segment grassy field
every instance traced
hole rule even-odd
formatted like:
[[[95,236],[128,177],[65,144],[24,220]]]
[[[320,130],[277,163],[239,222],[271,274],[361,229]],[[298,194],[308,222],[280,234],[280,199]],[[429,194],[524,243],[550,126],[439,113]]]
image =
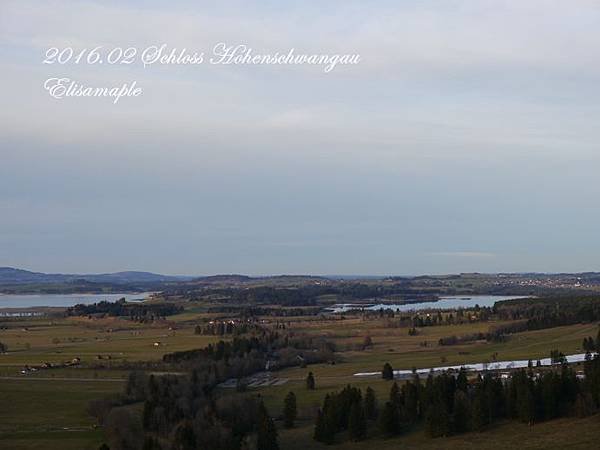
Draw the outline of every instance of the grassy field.
[[[335,364],[316,364],[306,368],[290,368],[279,371],[273,375],[287,380],[287,384],[251,390],[261,395],[272,414],[276,416],[280,414],[285,395],[292,390],[297,394],[299,417],[304,419],[313,418],[326,393],[339,389],[348,384],[363,388],[372,387],[380,399],[387,398],[391,384],[378,377],[354,377],[355,372],[381,370],[384,363],[389,361],[395,369],[424,368],[445,365],[490,361],[492,354],[497,353],[498,360],[526,359],[548,357],[551,349],[558,349],[566,354],[580,352],[583,338],[597,334],[598,326],[594,324],[576,325],[519,333],[511,336],[508,341],[497,344],[482,341],[463,345],[443,347],[436,345],[440,337],[486,331],[489,327],[499,323],[473,323],[450,326],[429,327],[421,329],[418,336],[409,336],[406,328],[387,328],[384,321],[364,321],[360,319],[349,319],[342,321],[300,322],[292,329],[327,337],[339,347],[348,349],[337,354],[341,360]],[[310,370],[316,378],[316,388],[313,392],[306,389],[305,379]],[[353,349],[361,343],[367,334],[373,338],[374,346],[366,350]],[[426,348],[419,344],[424,341],[429,342]]]
[[[310,325],[314,333],[325,335],[342,349],[346,346],[346,351],[339,352],[340,361],[334,365],[326,364],[310,366],[317,379],[333,377],[342,377],[352,380],[352,373],[381,370],[385,362],[389,362],[395,369],[425,368],[446,365],[455,365],[491,361],[495,353],[497,360],[532,359],[548,357],[550,350],[557,349],[566,354],[581,352],[583,338],[596,335],[599,326],[593,324],[575,325],[520,333],[511,335],[508,341],[500,343],[490,343],[482,341],[454,346],[440,346],[436,344],[441,337],[487,331],[489,327],[500,323],[476,323],[450,326],[428,327],[421,329],[418,336],[409,336],[406,328],[387,328],[379,326],[375,323],[364,322],[359,319],[350,319],[338,326],[332,324],[318,332],[318,324]],[[308,370],[304,369],[294,368],[281,371],[279,376],[291,378],[304,378]],[[367,334],[371,336],[374,344],[372,348],[359,350],[360,344]],[[422,347],[421,342],[427,342],[427,347]]]
[[[87,414],[86,409],[90,400],[98,398],[121,391],[123,387],[123,382],[97,381],[43,381],[29,378],[25,380],[0,380],[0,443],[0,448],[8,450],[51,449],[78,450],[97,449],[103,439],[101,429],[94,428],[94,419]]]
[[[85,413],[89,401],[121,390],[128,371],[121,369],[98,369],[95,365],[160,359],[165,353],[202,347],[222,337],[194,335],[194,325],[202,318],[208,317],[199,309],[188,309],[183,313],[153,324],[142,324],[124,319],[109,318],[105,319],[72,318],[7,320],[0,322],[0,341],[8,345],[9,353],[0,355],[0,449],[96,449],[102,440],[102,431],[93,427],[94,420]],[[358,316],[334,320],[315,316],[286,319],[287,331],[318,337],[324,337],[336,344],[336,364],[319,364],[304,368],[287,368],[272,375],[288,380],[285,385],[249,390],[263,398],[272,415],[279,416],[284,396],[290,391],[297,392],[300,426],[293,430],[281,430],[281,449],[320,448],[312,439],[312,420],[325,394],[349,384],[374,388],[380,400],[387,397],[391,384],[377,377],[357,378],[352,374],[363,371],[379,371],[387,361],[397,370],[490,361],[495,353],[498,360],[540,358],[549,356],[550,350],[557,349],[566,354],[581,352],[582,338],[596,335],[598,327],[594,324],[576,325],[515,334],[503,343],[474,342],[455,346],[438,346],[439,338],[488,331],[490,327],[504,324],[499,322],[480,322],[420,328],[417,336],[408,336],[408,328],[398,328],[386,319],[364,319]],[[597,436],[600,423],[597,417],[584,420],[561,420],[531,428],[516,424],[503,424],[483,434],[473,434],[441,440],[429,439],[419,431],[394,440],[376,438],[361,444],[344,443],[335,448],[415,448],[434,449],[439,448],[494,449],[514,445],[529,448],[590,448],[590,436]],[[44,362],[62,362],[81,357],[82,367],[44,370],[24,376],[18,370],[25,364],[38,365]],[[304,383],[308,371],[315,373],[317,389],[309,392]],[[362,349],[362,343],[367,335],[374,341],[370,348]]]
[[[531,426],[513,422],[500,424],[482,433],[469,433],[453,437],[432,439],[419,430],[397,438],[387,439],[376,435],[363,442],[349,442],[345,436],[340,435],[340,442],[332,446],[327,446],[312,440],[313,424],[304,424],[294,429],[280,431],[280,448],[288,450],[324,449],[331,448],[342,450],[366,450],[376,448],[380,450],[395,449],[418,450],[505,450],[509,448],[515,448],[536,450],[557,449],[574,449],[586,450],[597,449],[600,436],[600,414],[584,419],[560,419]]]
[[[44,362],[57,363],[80,358],[83,365],[99,364],[98,356],[102,356],[102,363],[108,364],[108,356],[112,362],[159,360],[166,353],[194,348],[205,347],[208,343],[219,341],[220,337],[195,335],[193,325],[183,320],[188,316],[174,321],[165,321],[150,325],[117,318],[98,319],[76,318],[13,320],[0,322],[0,339],[11,350],[6,354],[0,354],[0,375],[16,374],[23,365],[39,365]]]

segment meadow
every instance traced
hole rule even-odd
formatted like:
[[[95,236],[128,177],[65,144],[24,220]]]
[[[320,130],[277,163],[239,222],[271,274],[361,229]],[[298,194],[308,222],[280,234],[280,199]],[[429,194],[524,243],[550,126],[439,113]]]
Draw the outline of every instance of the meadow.
[[[0,448],[13,449],[77,449],[96,449],[104,439],[102,430],[86,412],[89,401],[122,391],[128,372],[124,363],[139,361],[159,361],[165,353],[198,348],[227,337],[194,334],[194,326],[210,316],[198,309],[187,309],[182,313],[153,323],[140,323],[122,318],[54,317],[3,320],[0,324],[0,341],[8,346],[10,352],[0,355]],[[344,319],[337,317],[296,317],[288,319],[260,318],[268,324],[284,323],[287,332],[325,338],[336,346],[336,363],[315,364],[305,368],[295,367],[276,371],[272,375],[285,380],[285,384],[247,390],[252,395],[260,395],[274,418],[280,417],[284,396],[292,390],[298,396],[298,427],[290,430],[280,429],[281,449],[321,448],[312,438],[314,416],[326,393],[337,390],[348,384],[373,388],[380,402],[387,398],[391,383],[378,377],[354,377],[355,372],[379,371],[387,361],[396,369],[420,368],[497,360],[546,358],[556,348],[566,354],[581,352],[583,338],[597,335],[597,324],[581,324],[513,334],[507,341],[496,343],[477,341],[460,345],[439,346],[439,338],[483,332],[508,322],[475,322],[419,328],[416,335],[409,335],[408,328],[395,326],[387,319],[347,315]],[[420,430],[395,439],[376,438],[362,443],[350,443],[346,440],[337,448],[371,448],[374,444],[383,449],[399,446],[406,448],[498,448],[525,442],[529,448],[556,448],[569,445],[573,448],[589,448],[589,440],[599,425],[598,415],[584,420],[562,419],[529,427],[514,423],[499,424],[484,434],[472,433],[442,440],[430,439]],[[80,366],[42,370],[22,376],[19,370],[25,365],[38,365],[44,362],[60,363],[80,357]],[[316,390],[306,390],[305,379],[310,370],[316,378]],[[367,335],[373,344],[363,348]]]
[[[324,449],[330,448],[342,450],[367,450],[375,448],[382,450],[394,449],[419,450],[504,450],[508,448],[525,448],[535,450],[558,449],[577,449],[586,450],[598,448],[598,431],[600,427],[600,416],[596,415],[583,419],[559,419],[530,426],[514,422],[504,422],[481,433],[473,432],[461,435],[434,439],[429,437],[421,430],[417,430],[404,436],[388,439],[372,433],[366,441],[358,442],[350,442],[346,436],[341,435],[339,441],[330,447],[312,440],[313,424],[308,423],[289,430],[281,430],[279,436],[281,449],[289,450]]]
[[[8,450],[52,449],[79,450],[97,449],[103,441],[102,429],[96,427],[94,419],[88,415],[86,409],[91,400],[116,393],[123,389],[123,382],[97,380],[87,381],[67,380],[40,380],[33,378],[18,380],[0,379],[0,448]]]

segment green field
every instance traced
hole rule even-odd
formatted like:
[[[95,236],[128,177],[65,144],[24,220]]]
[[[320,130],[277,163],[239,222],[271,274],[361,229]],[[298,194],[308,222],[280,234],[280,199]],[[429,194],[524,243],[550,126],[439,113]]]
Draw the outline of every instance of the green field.
[[[98,365],[108,365],[129,361],[145,361],[161,359],[165,353],[193,348],[203,347],[212,342],[218,341],[220,337],[195,335],[192,324],[182,321],[159,322],[151,325],[138,323],[124,319],[111,318],[103,319],[70,318],[0,321],[0,325],[7,328],[0,330],[0,341],[6,344],[10,351],[6,354],[0,354],[0,375],[15,375],[23,365],[39,365],[45,362],[58,363],[80,358],[83,366]],[[72,368],[67,372],[76,374]]]
[[[194,335],[194,325],[207,316],[199,310],[190,309],[165,321],[143,324],[124,319],[55,318],[10,320],[0,323],[0,341],[8,345],[9,352],[0,356],[0,449],[96,449],[103,439],[102,431],[86,411],[89,401],[121,391],[128,372],[118,365],[124,362],[159,360],[165,353],[202,347],[222,337]],[[438,346],[439,338],[488,331],[490,327],[503,324],[498,322],[478,322],[420,328],[417,336],[409,336],[406,328],[396,327],[386,319],[367,319],[349,316],[345,319],[298,317],[286,321],[287,330],[299,334],[326,338],[337,346],[336,364],[314,364],[306,368],[288,368],[272,374],[287,381],[284,385],[248,390],[251,395],[260,395],[271,413],[276,418],[280,415],[284,396],[293,390],[298,397],[299,427],[292,430],[280,430],[281,449],[321,448],[312,438],[314,416],[326,393],[339,389],[347,384],[374,388],[380,401],[387,397],[391,384],[377,377],[357,378],[352,374],[363,371],[379,371],[387,361],[397,370],[490,361],[495,353],[498,360],[540,358],[549,356],[550,350],[557,349],[566,354],[581,352],[582,338],[596,335],[599,326],[594,324],[576,325],[514,334],[504,343],[490,343],[481,341],[455,346]],[[502,424],[482,434],[472,433],[442,440],[430,439],[420,431],[392,440],[375,437],[363,443],[345,442],[334,448],[422,448],[426,449],[449,448],[503,448],[509,445],[531,448],[596,448],[589,445],[598,433],[599,420],[597,416],[583,420],[562,419],[530,428],[516,423]],[[43,370],[25,375],[18,374],[23,365],[38,365],[44,362],[62,362],[81,357],[81,366]],[[309,370],[315,374],[317,388],[313,391],[306,390],[305,379]],[[374,344],[365,350],[361,344],[368,335]],[[275,319],[264,317],[272,323]]]
[[[95,421],[86,411],[89,401],[121,391],[123,387],[123,382],[103,381],[64,381],[54,380],[50,381],[31,379],[15,381],[2,379],[0,385],[0,448],[9,450],[50,449],[58,448],[71,450],[97,449],[103,439],[102,430],[95,427]]]
[[[376,323],[362,323],[349,320],[337,328],[331,328],[320,331],[341,348],[359,345],[367,334],[371,336],[374,344],[372,348],[364,350],[348,350],[339,352],[340,361],[334,365],[324,364],[310,367],[317,378],[340,377],[352,379],[352,374],[359,372],[368,372],[381,370],[384,363],[388,362],[396,369],[426,368],[444,365],[455,365],[491,361],[495,353],[497,360],[548,358],[550,350],[557,349],[566,354],[582,352],[581,348],[584,337],[597,335],[598,326],[594,324],[576,325],[519,333],[510,336],[508,342],[498,343],[490,343],[482,341],[462,345],[448,346],[440,346],[436,344],[441,337],[485,331],[491,326],[499,324],[492,322],[422,328],[418,336],[408,336],[406,328],[378,328]],[[278,376],[293,378],[302,378],[306,376],[306,370],[294,368],[281,371]],[[429,344],[426,348],[419,344],[424,341]]]
[[[313,417],[325,394],[349,384],[361,387],[371,386],[381,398],[385,398],[389,391],[389,383],[377,377],[356,377],[352,374],[361,371],[380,371],[385,362],[389,362],[397,369],[409,369],[414,366],[421,368],[441,365],[441,357],[445,357],[448,364],[456,364],[487,361],[493,352],[498,352],[498,360],[524,359],[548,357],[551,349],[556,348],[566,353],[581,352],[581,343],[584,337],[596,334],[598,325],[576,325],[514,334],[509,341],[501,344],[490,344],[481,342],[459,346],[419,348],[418,342],[428,338],[432,343],[442,337],[458,331],[466,333],[487,327],[483,324],[467,324],[469,325],[431,327],[423,329],[422,335],[412,337],[408,336],[405,329],[395,338],[387,334],[383,339],[377,335],[382,331],[376,328],[370,328],[374,343],[374,348],[363,351],[350,351],[341,353],[342,361],[335,364],[316,364],[304,369],[298,368],[289,368],[277,372],[275,376],[289,380],[285,385],[256,390],[261,394],[270,410],[278,412],[288,391],[293,391],[297,393],[300,417]],[[305,380],[309,370],[315,375],[317,389],[313,391],[306,391]],[[329,330],[331,340],[343,339],[347,341],[347,325],[343,325],[338,335]],[[363,331],[356,327],[357,336]],[[389,351],[390,346],[394,346],[394,352]],[[362,340],[355,336],[356,343]],[[469,355],[458,355],[467,351]]]
[[[418,450],[504,450],[508,448],[516,448],[536,450],[555,449],[575,449],[586,450],[597,449],[600,436],[600,414],[584,419],[560,419],[539,424],[532,427],[514,422],[500,424],[482,433],[469,433],[462,435],[433,439],[426,436],[422,431],[418,430],[397,438],[388,439],[372,434],[370,439],[362,442],[349,442],[345,436],[340,436],[340,442],[332,446],[323,445],[311,439],[313,428],[312,424],[305,424],[290,430],[281,430],[280,435],[280,448],[287,450],[324,449],[330,448],[348,450],[367,450],[375,448],[379,450],[397,449]]]

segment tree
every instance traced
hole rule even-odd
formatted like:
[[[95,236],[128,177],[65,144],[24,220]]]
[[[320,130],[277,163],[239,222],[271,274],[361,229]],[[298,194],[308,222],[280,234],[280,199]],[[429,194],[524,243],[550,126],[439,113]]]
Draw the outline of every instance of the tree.
[[[419,391],[420,385],[418,376],[415,375],[415,382],[408,381],[402,388],[404,421],[411,423],[415,423],[418,419],[419,413]]]
[[[105,432],[111,448],[127,450],[140,448],[143,443],[143,432],[141,422],[138,417],[126,409],[120,408],[115,408],[108,414],[105,425]]]
[[[283,415],[284,421],[284,426],[287,428],[291,428],[294,426],[294,422],[297,416],[297,403],[295,394],[293,392],[289,392],[285,398],[284,403]]]
[[[456,382],[456,388],[464,392],[467,392],[468,381],[467,379],[466,372],[464,368],[461,368],[458,375]]]
[[[390,364],[386,362],[384,365],[382,373],[382,378],[386,380],[392,380],[394,377],[392,366]]]
[[[489,416],[486,405],[486,401],[483,389],[480,381],[480,385],[477,387],[473,401],[471,418],[472,416],[472,427],[474,431],[481,431],[485,428],[489,421]]]
[[[144,405],[142,419],[143,428],[147,430],[151,430],[153,423],[152,419],[154,412],[154,408],[155,406],[153,402],[149,400],[145,400]]]
[[[316,389],[315,388],[315,380],[314,376],[312,372],[309,372],[309,373],[306,379],[306,385],[307,389],[312,390]]]
[[[380,427],[382,431],[386,434],[391,435],[395,435],[399,434],[400,429],[399,424],[399,417],[398,410],[395,405],[390,402],[386,402],[380,415]]]
[[[155,437],[147,436],[144,441],[143,445],[142,450],[161,450],[162,448]],[[108,447],[104,450],[109,450]]]
[[[372,420],[376,419],[377,415],[377,402],[375,392],[371,387],[367,387],[365,397],[365,412],[367,419]]]
[[[468,431],[470,419],[470,413],[469,404],[467,396],[465,392],[461,390],[457,390],[454,396],[454,400],[452,418],[452,431],[455,433],[463,433]]]
[[[445,405],[441,402],[437,402],[437,403],[428,408],[426,415],[426,432],[432,437],[439,437],[448,436],[450,429],[450,417]]]
[[[400,399],[400,391],[397,383],[395,381],[390,389],[389,400],[395,407],[399,407],[401,402]]]
[[[582,418],[586,417],[591,414],[594,408],[593,401],[589,393],[578,393],[574,407],[575,413],[578,418]]]
[[[334,441],[334,432],[331,426],[327,419],[323,410],[319,408],[317,416],[313,438],[317,441],[327,444],[332,444]]]
[[[192,424],[188,422],[184,422],[176,428],[171,450],[196,450],[196,437],[193,428]]]
[[[269,415],[262,401],[259,406],[257,426],[257,450],[279,450],[277,430],[273,421]]]
[[[366,437],[367,427],[367,422],[365,412],[361,401],[354,401],[350,409],[350,412],[348,424],[348,429],[351,440],[358,441],[362,440]]]
[[[517,390],[517,416],[519,420],[525,423],[532,424],[535,418],[535,398],[532,389],[532,381],[523,373],[518,381]],[[513,382],[515,382],[517,377],[513,376]]]

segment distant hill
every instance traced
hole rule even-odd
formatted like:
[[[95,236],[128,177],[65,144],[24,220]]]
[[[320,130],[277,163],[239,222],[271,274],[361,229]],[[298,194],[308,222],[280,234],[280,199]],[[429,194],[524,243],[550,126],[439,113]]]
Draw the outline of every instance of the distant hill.
[[[216,275],[197,277],[188,282],[184,283],[187,286],[226,287],[247,287],[264,286],[289,287],[316,283],[320,283],[328,281],[326,277],[307,275],[283,275],[261,276],[251,276],[236,274],[222,274]]]
[[[178,276],[169,276],[147,272],[129,271],[113,273],[97,274],[49,274],[8,267],[0,267],[0,284],[22,284],[39,283],[48,284],[73,282],[81,280],[96,283],[124,284],[137,283],[146,283],[169,282],[184,281],[192,279],[194,277]]]
[[[192,281],[197,282],[208,283],[243,283],[252,280],[250,276],[235,274],[223,274],[221,275],[215,275],[199,277],[193,279]]]

